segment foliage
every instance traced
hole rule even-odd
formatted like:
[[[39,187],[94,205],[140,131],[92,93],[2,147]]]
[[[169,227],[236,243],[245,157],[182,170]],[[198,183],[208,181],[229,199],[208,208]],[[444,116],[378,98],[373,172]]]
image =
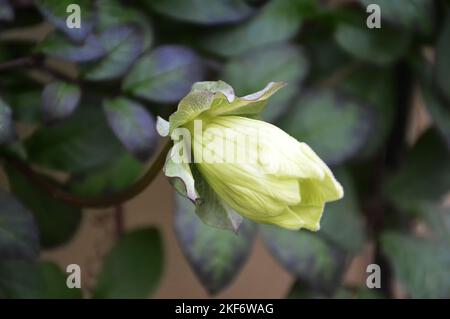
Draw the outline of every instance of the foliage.
[[[287,0],[219,0],[203,1],[157,0],[124,1],[114,0],[52,0],[20,1],[0,0],[0,159],[9,183],[0,189],[0,298],[82,298],[82,291],[65,289],[65,272],[56,265],[38,261],[39,252],[66,244],[73,238],[82,220],[84,205],[73,206],[51,190],[59,190],[74,197],[95,198],[113,197],[118,192],[133,192],[135,183],[144,172],[145,163],[157,155],[156,116],[167,118],[195,81],[222,80],[234,87],[239,96],[257,91],[270,81],[286,81],[289,85],[270,101],[263,114],[264,119],[276,124],[299,140],[307,142],[333,168],[347,193],[344,200],[327,205],[319,233],[289,231],[244,220],[238,230],[235,224],[222,226],[224,208],[210,201],[197,217],[190,202],[177,196],[174,223],[180,246],[198,278],[210,293],[218,293],[234,280],[251,252],[252,244],[258,233],[274,258],[297,280],[288,297],[295,298],[393,298],[392,283],[399,283],[409,297],[450,298],[450,210],[441,204],[450,186],[450,2],[443,0],[365,0],[343,1]],[[152,227],[124,233],[106,257],[93,294],[94,298],[145,298],[156,290],[164,267],[164,253],[159,231]],[[374,245],[374,261],[390,271],[381,290],[374,292],[361,287],[346,287],[343,279],[353,257],[361,253],[367,241]],[[414,144],[408,146],[406,132],[411,113],[414,90],[420,90],[433,124]],[[44,38],[18,37],[14,31],[24,27],[34,27],[44,22],[53,27]],[[380,4],[382,15],[382,29],[367,29],[366,4]],[[81,6],[82,24],[80,29],[66,28],[66,7],[71,2]],[[212,192],[205,183],[201,190],[204,195]],[[425,49],[436,53],[431,60]],[[235,229],[236,233],[210,226]],[[427,231],[417,232],[418,224]]]

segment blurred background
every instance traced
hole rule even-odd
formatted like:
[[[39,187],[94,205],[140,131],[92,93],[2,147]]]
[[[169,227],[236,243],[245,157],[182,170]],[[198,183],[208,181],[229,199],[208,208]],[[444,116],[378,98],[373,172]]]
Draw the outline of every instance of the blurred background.
[[[116,0],[0,0],[0,268],[0,297],[9,298],[450,298],[450,289],[450,41],[450,0],[211,0],[207,1],[159,0],[120,1]],[[326,205],[321,231],[314,233],[304,230],[296,232],[245,221],[237,235],[228,230],[217,229],[204,224],[191,204],[177,195],[154,161],[163,147],[155,129],[156,115],[167,119],[195,81],[222,80],[232,85],[238,97],[256,92],[272,81],[285,81],[289,84],[270,99],[262,117],[311,146],[334,171],[346,192],[344,200]],[[81,269],[81,289],[66,288],[66,266],[77,263]],[[380,265],[379,288],[367,288],[369,264]]]

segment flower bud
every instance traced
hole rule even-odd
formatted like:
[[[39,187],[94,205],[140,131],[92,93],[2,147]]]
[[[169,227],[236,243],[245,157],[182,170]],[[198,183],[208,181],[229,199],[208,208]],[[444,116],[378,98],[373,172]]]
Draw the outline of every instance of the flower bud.
[[[285,84],[272,82],[262,91],[240,98],[235,97],[232,88],[224,82],[201,82],[194,85],[192,91],[180,102],[178,110],[171,116],[168,123],[160,119],[161,133],[174,137],[177,129],[187,129],[191,136],[191,142],[175,141],[174,149],[169,154],[165,169],[167,177],[176,177],[184,182],[181,193],[201,205],[195,185],[196,182],[191,172],[191,168],[197,170],[218,198],[228,207],[240,215],[257,222],[277,225],[289,229],[305,228],[314,231],[318,230],[325,203],[343,198],[343,189],[328,167],[307,144],[298,141],[274,125],[255,119],[266,104],[266,100]],[[192,150],[183,149],[183,158],[191,158],[185,154],[192,152],[192,163],[175,163],[176,150],[179,143],[192,146]]]

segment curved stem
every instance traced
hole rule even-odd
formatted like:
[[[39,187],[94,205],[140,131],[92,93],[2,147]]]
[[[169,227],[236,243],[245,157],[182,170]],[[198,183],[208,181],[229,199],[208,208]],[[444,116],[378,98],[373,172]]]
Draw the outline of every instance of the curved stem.
[[[82,197],[58,187],[44,179],[24,162],[17,159],[9,155],[2,154],[6,161],[29,179],[29,181],[36,186],[45,190],[53,197],[66,203],[71,205],[89,208],[101,208],[119,205],[134,197],[145,189],[156,177],[163,167],[166,156],[171,146],[171,141],[167,141],[155,159],[146,173],[135,183],[126,189],[115,194],[90,198]]]
[[[47,74],[51,76],[55,79],[64,81],[72,83],[80,83],[77,79],[61,71],[54,68],[46,62],[46,55],[39,53],[31,55],[0,63],[0,73],[10,71],[11,69],[24,67],[29,68],[36,69]]]
[[[44,59],[44,55],[40,54],[36,54],[28,56],[27,56],[8,61],[0,64],[0,72],[19,67],[29,67],[34,66],[41,63]]]

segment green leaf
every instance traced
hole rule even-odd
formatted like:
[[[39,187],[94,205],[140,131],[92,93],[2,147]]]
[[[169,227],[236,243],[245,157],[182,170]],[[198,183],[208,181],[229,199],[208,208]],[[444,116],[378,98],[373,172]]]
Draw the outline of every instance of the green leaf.
[[[371,4],[375,4],[381,7],[381,18],[393,25],[401,27],[407,31],[414,29],[424,34],[430,34],[434,28],[434,6],[433,1],[425,0],[394,0],[396,1],[388,0],[358,0],[366,7]]]
[[[135,96],[151,101],[166,103],[176,102],[185,95],[187,94],[192,84],[202,79],[204,71],[201,61],[194,51],[184,47],[173,45],[162,46],[143,56],[139,59],[125,79],[123,85],[123,89]]]
[[[0,259],[17,258],[25,258],[32,259],[38,256],[39,252],[39,236],[36,224],[32,215],[22,204],[6,193],[0,190]]]
[[[393,29],[386,27],[378,29],[368,29],[365,24],[362,26],[353,26],[349,24],[342,24],[338,26],[335,35],[335,39],[341,48],[356,58],[365,61],[381,65],[389,64],[394,62],[404,55],[409,46],[411,37],[407,34],[398,32]]]
[[[345,191],[345,197],[337,202],[327,203],[321,222],[321,230],[317,235],[323,236],[334,243],[339,247],[349,253],[356,254],[362,250],[365,240],[365,230],[356,192],[355,186],[349,174],[343,169],[333,170],[337,179],[342,185]]]
[[[316,290],[328,294],[333,293],[339,285],[343,272],[346,260],[346,255],[340,250],[331,246],[317,235],[307,231],[292,231],[274,226],[261,226],[261,230],[264,241],[269,250],[282,266],[298,279],[303,281]]]
[[[422,202],[418,210],[420,216],[426,223],[430,228],[431,232],[430,237],[434,240],[446,242],[450,245],[450,207],[446,207],[441,204],[429,202]]]
[[[37,89],[33,88],[24,88],[19,91],[14,92],[10,92],[10,95],[5,95],[5,99],[7,100],[9,105],[11,105],[14,116],[14,120],[17,122],[36,124],[40,122],[41,118],[40,105],[39,101],[41,100],[42,90],[41,88]]]
[[[140,28],[136,25],[131,24],[129,25],[117,25],[108,29],[99,35],[99,40],[102,46],[106,51],[106,55],[99,61],[93,65],[86,66],[84,77],[89,80],[97,81],[114,79],[120,77],[126,73],[143,50],[143,34]]]
[[[195,23],[209,25],[239,22],[250,15],[252,11],[245,1],[241,0],[229,0],[225,1],[219,0],[209,0],[207,4],[202,1],[166,0],[145,0],[144,3],[156,12],[180,20]]]
[[[81,173],[85,170],[103,165],[122,152],[123,148],[112,132],[107,123],[102,110],[94,104],[98,102],[86,102],[85,105],[82,101],[81,105],[72,116],[65,120],[61,121],[50,127],[43,127],[38,130],[26,140],[25,146],[31,162],[50,168],[75,173]]]
[[[397,98],[395,75],[391,69],[387,69],[374,66],[363,65],[361,66],[355,66],[355,68],[338,87],[343,93],[366,103],[374,117],[372,132],[370,139],[367,140],[364,148],[358,155],[358,157],[365,158],[372,156],[385,142],[392,130],[394,124],[394,120]]]
[[[153,228],[145,228],[125,234],[106,256],[102,270],[99,276],[93,297],[103,299],[110,298],[114,299],[119,298],[147,298],[150,294],[154,292],[158,285],[162,274],[163,266],[163,248],[159,232]]]
[[[225,28],[221,30],[211,32],[204,38],[200,44],[204,49],[221,56],[228,57],[241,54],[251,49],[262,46],[285,41],[293,37],[299,30],[302,22],[302,18],[298,8],[296,1],[288,0],[273,0],[264,6],[261,11],[249,20],[239,25]]]
[[[125,98],[120,97],[115,99],[103,100],[103,107],[109,124],[111,128],[126,149],[133,153],[136,157],[142,161],[148,160],[157,148],[158,141],[154,117],[141,105]]]
[[[438,202],[447,194],[450,187],[450,153],[440,138],[434,131],[430,130],[424,135],[419,140],[407,156],[400,170],[388,179],[384,188],[387,198],[399,208],[412,214],[418,213],[421,202]]]
[[[12,22],[14,19],[14,12],[13,8],[9,2],[9,0],[0,0],[0,21]]]
[[[285,118],[281,123],[281,127],[288,133],[302,142],[309,144],[326,163],[333,165],[340,164],[353,157],[362,149],[368,139],[373,127],[373,115],[370,109],[356,100],[343,97],[332,91],[323,89],[319,91],[311,92],[302,96],[297,102],[294,109],[289,113],[289,117]]]
[[[346,52],[342,50],[334,40],[332,34],[328,31],[324,31],[320,29],[315,32],[309,33],[307,38],[302,43],[305,50],[310,61],[310,66],[309,79],[314,82],[319,83],[317,82],[326,81],[331,76],[337,72],[350,66],[354,61]]]
[[[78,228],[81,220],[81,210],[57,200],[44,190],[36,187],[30,183],[28,179],[12,167],[8,165],[6,170],[11,190],[22,203],[32,211],[36,220],[40,233],[40,237],[41,245],[46,248],[52,248],[63,244],[70,240]]]
[[[123,152],[123,154],[117,156],[108,163],[100,167],[72,176],[69,185],[70,190],[80,195],[87,197],[95,197],[100,195],[113,194],[126,188],[136,181],[143,169],[143,164],[127,153]]]
[[[450,108],[433,85],[425,80],[421,81],[421,88],[424,100],[428,110],[433,120],[438,132],[442,135],[446,142],[448,148],[450,149]]]
[[[396,278],[407,291],[412,298],[450,298],[450,253],[448,247],[448,243],[441,243],[428,241],[411,236],[394,232],[388,232],[383,234],[381,239],[383,251],[389,258],[392,264]]]
[[[0,297],[12,299],[29,299],[42,297],[41,291],[42,283],[38,265],[34,262],[18,259],[6,260],[0,259]]]
[[[232,282],[239,272],[246,260],[251,250],[255,234],[255,225],[251,222],[245,219],[240,228],[238,234],[225,230],[210,227],[201,222],[194,212],[194,206],[190,201],[183,197],[176,195],[177,208],[175,212],[175,230],[183,252],[203,286],[212,294],[218,293]]]
[[[142,32],[143,38],[143,49],[148,49],[151,45],[153,41],[153,31],[149,21],[150,21],[149,17],[142,13],[142,12],[125,5],[118,0],[99,0],[97,5],[100,9],[98,15],[97,28],[99,32],[103,32],[111,27],[116,25],[133,23],[137,24]]]
[[[81,97],[81,89],[76,85],[69,83],[59,81],[48,84],[44,89],[42,95],[42,113],[45,121],[49,122],[65,118],[72,114],[79,104]]]
[[[37,263],[21,260],[0,260],[0,296],[12,299],[75,299],[82,298],[81,290],[76,288],[72,289],[68,288],[66,284],[66,275],[55,264],[47,262]]]
[[[354,290],[344,289],[340,289],[336,295],[335,296],[336,299],[347,299],[351,298],[356,299],[362,299],[366,300],[371,299],[385,299],[387,298],[376,289],[362,288],[361,288]]]
[[[435,75],[436,81],[443,94],[444,94],[448,103],[450,105],[450,83],[448,80],[448,75],[450,71],[450,41],[448,40],[450,37],[450,13],[448,13],[445,22],[443,29],[440,34],[437,42],[436,53]]]
[[[0,144],[6,143],[12,141],[15,137],[16,133],[15,132],[14,125],[12,117],[12,112],[10,107],[0,98]]]
[[[225,65],[222,77],[224,81],[236,88],[237,95],[246,95],[257,91],[271,81],[280,81],[287,82],[288,86],[282,90],[271,99],[262,114],[263,118],[270,121],[276,120],[286,109],[298,91],[298,87],[302,82],[306,75],[308,70],[308,63],[301,49],[292,45],[279,45],[281,46],[270,47],[253,50],[241,56],[232,59]]]
[[[52,24],[56,28],[67,35],[74,41],[81,42],[90,34],[94,26],[95,15],[94,2],[90,0],[78,0],[75,2],[71,0],[36,0],[35,2],[38,9],[48,22]],[[81,28],[69,28],[66,22],[67,20],[73,12],[66,12],[70,4],[75,4],[80,7],[81,23]],[[70,18],[69,21],[73,21]]]
[[[59,33],[53,32],[45,38],[43,42],[38,45],[36,50],[49,56],[55,58],[75,62],[85,62],[97,60],[105,55],[106,51],[99,39],[96,35],[92,34],[87,36],[87,37],[81,44],[74,43]]]
[[[82,293],[81,289],[77,288],[67,288],[67,278],[69,274],[63,272],[56,264],[49,262],[42,262],[39,266],[43,282],[42,287],[42,295],[38,298],[53,299],[82,299]]]

